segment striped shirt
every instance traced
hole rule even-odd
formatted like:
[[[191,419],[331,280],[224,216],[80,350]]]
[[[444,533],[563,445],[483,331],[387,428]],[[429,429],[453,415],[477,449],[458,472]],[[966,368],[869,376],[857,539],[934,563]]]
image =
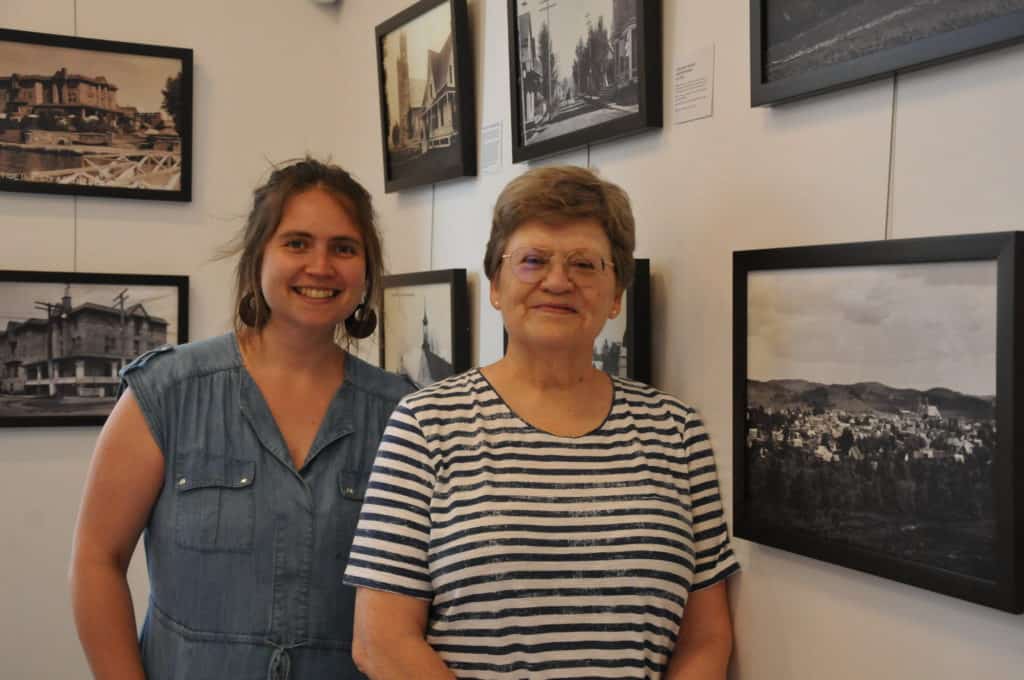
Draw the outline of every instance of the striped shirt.
[[[698,414],[674,398],[644,384],[613,376],[614,398],[608,417],[596,430],[579,437],[556,436],[528,425],[511,410],[477,369],[439,382],[403,399],[391,418],[374,465],[345,576],[347,584],[404,594],[432,602],[426,639],[458,678],[502,679],[579,678],[659,678],[671,656],[688,593],[721,581],[739,568],[728,539],[712,451]]]

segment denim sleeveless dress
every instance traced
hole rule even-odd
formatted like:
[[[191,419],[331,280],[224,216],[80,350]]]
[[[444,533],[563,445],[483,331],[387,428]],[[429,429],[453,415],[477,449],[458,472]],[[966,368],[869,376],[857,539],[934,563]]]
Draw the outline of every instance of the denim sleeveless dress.
[[[148,680],[304,680],[364,678],[351,659],[354,589],[341,583],[372,463],[386,421],[399,399],[414,388],[407,380],[384,372],[348,354],[343,385],[334,396],[302,469],[297,471],[264,398],[243,364],[234,334],[146,353],[122,369],[122,386],[130,385],[165,459],[165,482],[144,532],[151,595],[140,643]]]

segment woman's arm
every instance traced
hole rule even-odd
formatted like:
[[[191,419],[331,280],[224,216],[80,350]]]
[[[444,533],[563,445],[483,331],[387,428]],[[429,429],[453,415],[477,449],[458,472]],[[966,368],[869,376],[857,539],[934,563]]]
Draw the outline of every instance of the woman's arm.
[[[126,577],[126,571],[139,537],[163,484],[165,459],[150,432],[137,401],[129,389],[117,402],[99,436],[88,473],[74,536],[69,578],[75,623],[82,645],[95,678],[144,679],[133,607]]]
[[[732,647],[732,628],[725,580],[716,584],[691,593],[686,604],[677,642],[663,680],[725,680]]]
[[[354,661],[361,671],[373,680],[392,680],[396,678],[416,678],[420,680],[454,680],[455,676],[425,640],[429,602],[409,596],[365,588],[357,588],[352,652]]]

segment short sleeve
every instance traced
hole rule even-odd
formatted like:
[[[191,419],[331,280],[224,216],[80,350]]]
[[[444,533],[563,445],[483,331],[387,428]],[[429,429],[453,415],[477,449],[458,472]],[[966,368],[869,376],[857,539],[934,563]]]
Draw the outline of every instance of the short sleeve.
[[[164,390],[159,389],[166,373],[165,366],[155,369],[157,365],[163,357],[171,354],[175,348],[169,345],[165,345],[138,356],[119,371],[121,381],[118,390],[118,398],[123,394],[126,388],[130,387],[154,439],[161,451],[166,453],[168,444],[163,399]]]
[[[685,462],[689,473],[695,555],[694,575],[691,591],[708,587],[726,578],[740,568],[730,544],[713,452],[708,436],[698,413],[690,409],[684,421],[682,434]]]
[[[344,577],[345,584],[397,593],[428,600],[433,598],[428,559],[430,528],[430,506],[436,476],[427,444],[414,413],[403,400],[393,413],[384,432],[371,474]]]

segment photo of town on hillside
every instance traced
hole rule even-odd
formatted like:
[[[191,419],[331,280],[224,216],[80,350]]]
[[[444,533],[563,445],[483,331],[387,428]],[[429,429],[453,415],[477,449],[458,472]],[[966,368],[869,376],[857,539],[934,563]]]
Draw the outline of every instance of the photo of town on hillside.
[[[7,39],[0,33],[0,184],[19,182],[18,190],[33,190],[31,186],[62,185],[181,193],[183,148],[186,153],[191,97],[186,88],[181,59],[55,46]]]
[[[461,170],[462,162],[459,97],[452,29],[452,8],[450,2],[444,2],[381,38],[388,133],[386,139],[390,178],[395,180],[418,176],[440,176]]]
[[[518,39],[521,123],[524,143],[530,145],[639,112],[640,54],[637,43],[637,0],[576,0],[572,2],[556,2],[552,0],[516,0],[518,13],[517,35]]]
[[[988,261],[759,271],[748,273],[746,436],[745,446],[748,516],[757,529],[806,532],[827,541],[874,551],[894,558],[986,580],[996,580],[993,462],[996,452],[996,262]]]
[[[179,319],[179,295],[188,285],[141,285],[55,282],[51,283],[0,280],[0,420],[60,417],[67,416],[106,416],[113,406],[119,382],[118,371],[136,356],[161,346],[179,344],[183,320]]]
[[[932,0],[925,2],[911,2],[903,0],[764,0],[765,45],[764,80],[770,82],[792,77],[826,66],[840,64],[936,35],[970,27],[1024,8],[1024,0]]]

